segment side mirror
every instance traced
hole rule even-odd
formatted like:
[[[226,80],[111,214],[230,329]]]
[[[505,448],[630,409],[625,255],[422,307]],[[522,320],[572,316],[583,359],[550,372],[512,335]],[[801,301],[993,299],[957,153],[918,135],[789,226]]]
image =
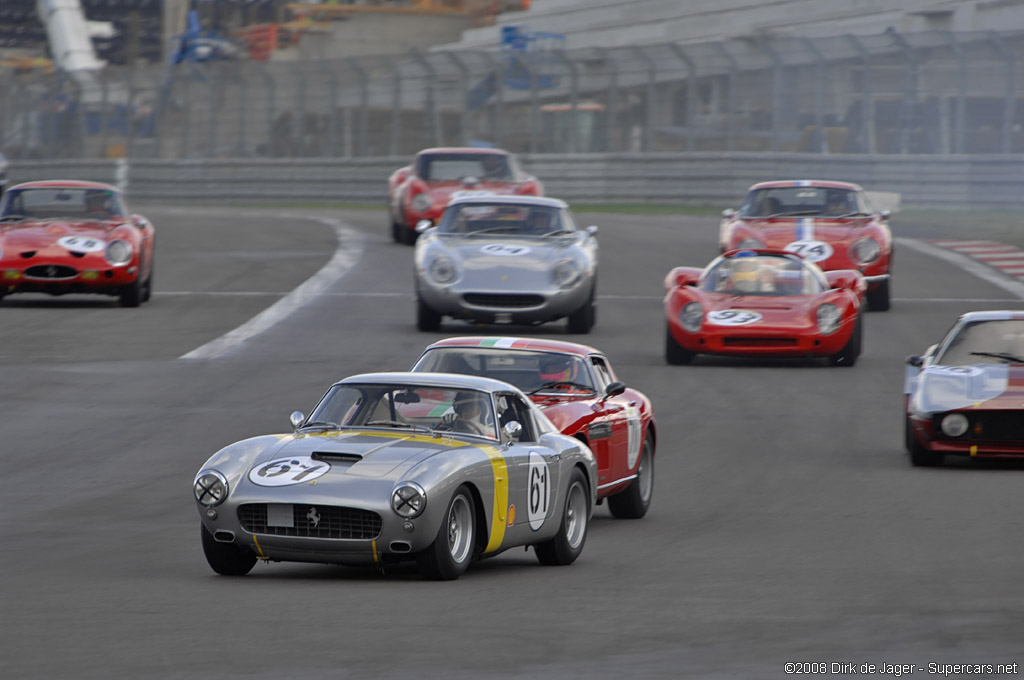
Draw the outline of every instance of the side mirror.
[[[289,420],[293,428],[294,429],[298,429],[300,425],[304,422],[306,418],[304,414],[300,411],[295,411],[290,414]]]
[[[605,392],[605,398],[616,396],[623,393],[625,391],[626,387],[625,383],[618,381],[613,381],[607,385]]]
[[[138,229],[143,230],[149,226],[149,222],[142,215],[134,214],[131,217],[132,222]]]
[[[879,220],[887,222],[891,215],[891,210],[882,210],[879,214]]]
[[[595,237],[599,231],[598,226],[594,225],[589,225],[591,226],[586,227],[584,231],[591,237]]]
[[[522,434],[523,429],[521,424],[516,421],[512,421],[505,424],[502,430],[504,435],[509,443],[518,442]]]
[[[737,213],[736,209],[730,208],[723,210],[721,214],[723,218],[728,219],[732,219]]]
[[[434,227],[432,220],[423,219],[418,221],[414,229],[416,233],[421,234]]]
[[[924,357],[919,355],[911,355],[905,358],[905,363],[908,365],[919,368],[923,365],[924,361]]]

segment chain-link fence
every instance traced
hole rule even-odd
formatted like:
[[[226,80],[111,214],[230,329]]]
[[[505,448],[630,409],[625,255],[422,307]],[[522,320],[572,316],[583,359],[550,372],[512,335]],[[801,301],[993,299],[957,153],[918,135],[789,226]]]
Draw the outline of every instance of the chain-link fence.
[[[890,33],[827,38],[755,37],[697,44],[670,43],[619,48],[574,50],[410,52],[406,55],[295,62],[228,61],[180,64],[173,67],[106,68],[98,78],[0,72],[0,147],[10,158],[283,158],[404,156],[429,146],[487,144],[525,153],[732,151],[889,154],[1007,154],[1024,152],[1024,107],[1017,103],[1024,86],[1016,63],[1024,57],[1024,33]]]

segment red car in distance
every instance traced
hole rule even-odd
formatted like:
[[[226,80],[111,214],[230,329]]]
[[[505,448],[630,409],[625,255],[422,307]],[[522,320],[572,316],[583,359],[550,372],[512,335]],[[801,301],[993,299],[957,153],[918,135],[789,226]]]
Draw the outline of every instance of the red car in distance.
[[[676,267],[665,278],[666,295],[664,300],[666,319],[665,357],[669,364],[689,364],[699,354],[765,357],[825,357],[835,366],[853,366],[861,353],[862,339],[861,309],[865,290],[864,277],[854,269],[824,272],[814,263],[782,250],[732,250],[715,259],[706,268]]]
[[[428,148],[419,152],[410,164],[393,172],[388,179],[389,208],[392,238],[396,242],[412,245],[417,237],[416,225],[423,219],[435,223],[451,199],[455,197],[487,194],[544,196],[544,190],[541,182],[521,169],[513,155],[501,149],[469,147]]]
[[[739,210],[725,210],[720,224],[719,247],[721,252],[737,249],[775,249],[793,252],[815,263],[825,271],[855,269],[862,273],[868,286],[866,297],[870,310],[885,311],[891,307],[890,284],[892,270],[893,240],[888,223],[889,211],[875,211],[861,186],[846,182],[810,180],[790,180],[759,183],[751,186]]]
[[[654,464],[657,434],[652,404],[645,395],[618,380],[608,360],[598,350],[585,345],[553,340],[504,337],[457,337],[439,341],[426,348],[411,370],[415,372],[456,373],[489,377],[512,384],[528,395],[563,434],[576,437],[589,447],[596,457],[598,466],[598,505],[607,497],[611,513],[617,518],[636,519],[646,515],[653,494]]]
[[[103,183],[66,180],[24,182],[7,190],[0,199],[0,297],[13,293],[36,292],[58,295],[73,293],[97,293],[119,297],[122,307],[137,307],[151,297],[155,232],[149,221],[140,215],[129,213],[119,188]]]

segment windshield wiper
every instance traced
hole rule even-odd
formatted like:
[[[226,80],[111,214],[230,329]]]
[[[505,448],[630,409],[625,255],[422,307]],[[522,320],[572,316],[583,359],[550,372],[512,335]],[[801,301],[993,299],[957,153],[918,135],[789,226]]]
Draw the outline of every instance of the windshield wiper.
[[[835,219],[839,219],[853,217],[870,217],[872,214],[860,211],[855,211],[849,213],[843,214],[835,217]]]
[[[17,214],[8,214],[0,217],[0,221],[19,221],[25,219],[26,217],[25,215]]]
[[[431,428],[421,425],[394,420],[381,419],[368,422],[364,425],[369,426],[383,426],[407,428],[409,429],[422,431],[433,432]]]
[[[514,233],[519,230],[519,226],[508,225],[510,226],[501,226],[488,228],[470,232],[466,235],[473,236],[482,234],[510,232]]]
[[[329,430],[332,429],[338,429],[341,427],[336,423],[325,421],[311,421],[301,426],[299,429],[316,428],[320,428]]]
[[[973,356],[980,356],[996,358],[1006,361],[1008,363],[1024,363],[1024,358],[1010,353],[994,352],[970,352],[969,354]]]
[[[528,393],[530,396],[546,390],[551,390],[560,387],[565,387],[576,388],[590,392],[596,392],[591,386],[571,381],[552,381],[542,385]]]
[[[575,231],[566,229],[561,229],[563,230],[559,230],[548,232],[542,235],[545,237],[560,236],[570,234],[575,234]]]

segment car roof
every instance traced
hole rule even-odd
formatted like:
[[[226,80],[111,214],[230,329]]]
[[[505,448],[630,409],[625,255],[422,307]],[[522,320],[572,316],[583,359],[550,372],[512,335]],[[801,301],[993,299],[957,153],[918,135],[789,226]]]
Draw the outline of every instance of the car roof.
[[[417,156],[432,154],[454,153],[477,154],[488,154],[511,155],[505,149],[482,147],[436,147],[424,149],[418,152]]]
[[[584,356],[591,354],[601,354],[595,348],[582,344],[539,338],[502,337],[492,336],[464,336],[444,339],[429,345],[427,349],[442,347],[465,347],[492,349],[532,350],[535,351],[563,353]]]
[[[539,206],[563,209],[568,209],[568,204],[560,199],[532,196],[508,195],[474,195],[454,198],[448,203],[448,207],[460,204],[491,204]]]
[[[385,372],[360,374],[348,377],[335,384],[350,384],[357,383],[386,384],[393,383],[450,389],[470,389],[490,392],[511,390],[516,392],[520,392],[517,388],[505,382],[485,377],[456,374],[441,373]]]
[[[91,181],[73,180],[43,180],[26,182],[13,186],[9,190],[36,188],[53,188],[98,189],[116,192],[121,192],[117,187],[109,184]]]
[[[827,180],[777,180],[758,183],[751,186],[747,191],[752,191],[758,189],[773,188],[796,187],[837,188],[858,191],[863,189],[858,185],[853,183],[847,182]]]
[[[963,322],[986,321],[1017,320],[1024,319],[1024,311],[1014,310],[986,310],[982,311],[975,311],[962,314],[959,319]]]

